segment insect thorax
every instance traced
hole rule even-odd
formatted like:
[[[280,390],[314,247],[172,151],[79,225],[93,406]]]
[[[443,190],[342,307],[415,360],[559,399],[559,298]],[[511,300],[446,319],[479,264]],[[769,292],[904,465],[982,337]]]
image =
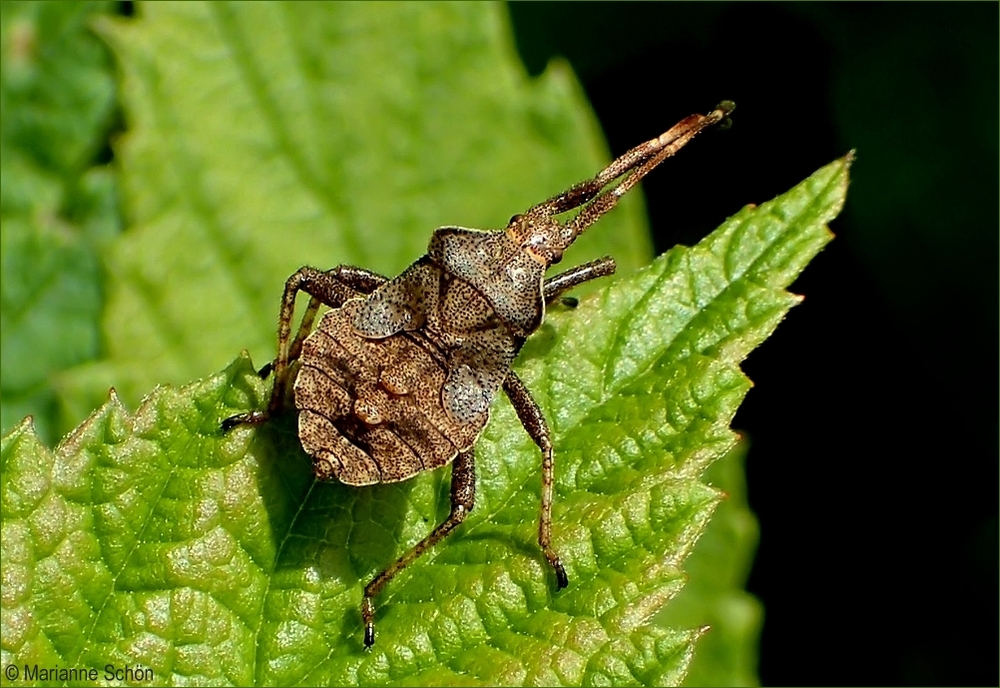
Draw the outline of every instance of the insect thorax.
[[[429,245],[428,256],[450,274],[469,283],[489,302],[497,317],[517,336],[526,337],[540,326],[544,313],[542,286],[546,266],[531,257],[504,231],[487,232],[456,227],[444,227],[436,230]]]

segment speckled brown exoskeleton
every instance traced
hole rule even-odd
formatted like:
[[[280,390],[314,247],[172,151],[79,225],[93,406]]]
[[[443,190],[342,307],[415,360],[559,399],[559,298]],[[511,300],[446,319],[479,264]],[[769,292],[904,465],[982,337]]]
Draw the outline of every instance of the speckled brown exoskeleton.
[[[615,261],[608,256],[546,279],[544,274],[583,231],[606,213],[653,168],[676,152],[702,129],[726,120],[734,105],[726,100],[708,115],[691,115],[660,136],[628,151],[595,176],[511,218],[506,228],[494,232],[445,226],[433,232],[427,253],[397,277],[388,279],[359,267],[342,266],[326,271],[304,266],[286,281],[280,312],[277,358],[261,370],[262,377],[274,372],[274,384],[267,409],[232,416],[223,422],[224,431],[243,423],[260,424],[281,410],[285,402],[288,383],[293,379],[301,445],[313,459],[315,478],[360,486],[401,481],[452,462],[451,513],[432,532],[367,584],[362,605],[365,647],[375,643],[373,599],[394,576],[456,528],[473,508],[475,497],[474,443],[488,420],[490,406],[502,389],[507,394],[522,424],[542,453],[541,509],[538,542],[555,575],[558,589],[568,585],[567,574],[551,541],[554,471],[552,443],[544,416],[511,366],[527,337],[541,325],[546,305],[579,284],[615,272]],[[294,303],[299,290],[311,296],[295,338],[291,337]],[[555,216],[583,207],[573,219],[561,223]],[[329,307],[315,331],[313,325],[321,304]]]

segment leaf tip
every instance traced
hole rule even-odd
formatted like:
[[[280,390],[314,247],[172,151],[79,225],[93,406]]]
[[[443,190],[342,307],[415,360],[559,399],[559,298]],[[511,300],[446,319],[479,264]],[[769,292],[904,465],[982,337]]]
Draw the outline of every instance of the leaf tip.
[[[129,430],[129,415],[127,409],[121,401],[115,388],[109,387],[107,401],[95,410],[76,427],[61,439],[56,446],[55,451],[60,454],[71,454],[79,452],[85,444],[97,438],[102,442],[109,443],[117,443]]]
[[[830,219],[839,214],[843,207],[846,198],[847,188],[850,183],[850,170],[856,159],[856,149],[851,149],[837,161],[840,163],[839,178],[839,185],[841,189],[839,205],[836,207],[836,211]],[[833,236],[828,227],[826,227],[827,232]]]
[[[5,445],[7,441],[22,437],[36,437],[33,415],[29,414],[18,423],[11,428],[7,434],[2,437]]]

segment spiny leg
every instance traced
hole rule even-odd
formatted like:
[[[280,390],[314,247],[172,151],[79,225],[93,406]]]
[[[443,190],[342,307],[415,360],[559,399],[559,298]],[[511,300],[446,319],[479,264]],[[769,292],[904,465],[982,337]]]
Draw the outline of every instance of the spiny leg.
[[[289,363],[298,359],[301,354],[301,349],[304,341],[312,331],[316,316],[322,303],[318,298],[312,295],[304,313],[295,337],[289,347],[288,358]]]
[[[302,342],[310,331],[320,304],[324,304],[332,308],[338,308],[348,299],[373,291],[385,278],[367,270],[352,266],[339,266],[326,272],[310,267],[302,267],[286,280],[279,317],[277,358],[258,372],[265,377],[272,369],[275,377],[267,410],[237,414],[224,420],[221,426],[224,432],[240,424],[260,424],[281,410],[285,396],[288,380],[289,364],[297,358],[301,352]],[[294,342],[290,342],[292,320],[294,315],[295,299],[300,290],[312,296]]]
[[[374,643],[374,610],[373,599],[399,572],[412,563],[426,551],[448,535],[463,521],[474,506],[476,485],[474,447],[464,452],[460,452],[453,463],[451,489],[451,510],[449,516],[428,535],[405,554],[371,580],[365,588],[361,611],[365,628],[364,635],[364,646],[369,649]]]
[[[296,336],[289,348],[288,361],[290,363],[298,359],[301,353],[301,348],[305,339],[311,331],[317,314],[319,309],[322,304],[321,300],[314,296],[310,300],[301,320]],[[274,369],[277,359],[267,362],[257,373],[262,379],[266,379]]]
[[[341,265],[325,273],[334,277],[356,292],[351,296],[367,295],[386,282],[387,278],[366,269],[353,266]],[[296,336],[289,348],[288,361],[291,362],[299,358],[303,342],[312,331],[313,325],[319,308],[324,302],[313,295],[305,311]],[[343,301],[337,305],[325,304],[332,307],[339,307],[343,305]]]
[[[357,266],[341,265],[325,272],[309,267],[302,267],[286,281],[279,322],[278,355],[273,364],[275,379],[267,411],[254,413],[255,418],[244,422],[260,423],[279,411],[283,405],[288,379],[289,364],[298,358],[301,352],[302,343],[311,331],[315,317],[321,304],[337,309],[351,298],[370,293],[387,279],[382,276]],[[289,344],[290,331],[297,291],[303,291],[312,297],[294,340]]]
[[[543,294],[546,304],[550,304],[560,298],[569,290],[585,282],[601,277],[608,276],[614,273],[616,269],[616,264],[613,258],[607,256],[602,258],[586,263],[546,279],[543,286]]]
[[[223,429],[227,430],[241,423],[260,424],[281,410],[284,401],[288,378],[289,364],[297,358],[301,351],[302,342],[310,331],[320,304],[335,308],[339,307],[350,298],[370,292],[386,279],[362,268],[342,265],[325,272],[309,267],[302,267],[286,281],[279,318],[278,355],[271,365],[275,378],[267,410],[235,415],[223,422]],[[289,346],[290,333],[296,297],[299,291],[303,291],[312,297],[294,342]],[[261,372],[268,370],[266,365]]]
[[[558,555],[551,546],[551,516],[554,488],[554,465],[553,450],[549,430],[541,410],[517,375],[512,370],[505,380],[504,389],[522,424],[543,455],[541,505],[538,541],[546,558],[555,571],[558,590],[568,586],[568,577]]]

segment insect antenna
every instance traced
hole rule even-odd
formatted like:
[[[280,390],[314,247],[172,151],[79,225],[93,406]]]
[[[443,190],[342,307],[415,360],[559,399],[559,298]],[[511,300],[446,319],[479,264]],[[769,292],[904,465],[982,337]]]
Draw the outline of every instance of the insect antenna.
[[[615,160],[592,180],[576,186],[597,187],[583,209],[567,224],[574,240],[587,228],[596,222],[600,217],[614,208],[620,198],[630,191],[644,176],[666,159],[673,156],[696,135],[705,129],[716,124],[729,122],[729,116],[736,107],[731,101],[723,101],[708,115],[692,115],[684,119],[659,137],[634,147]],[[619,184],[598,194],[603,187],[623,175],[627,175]]]

